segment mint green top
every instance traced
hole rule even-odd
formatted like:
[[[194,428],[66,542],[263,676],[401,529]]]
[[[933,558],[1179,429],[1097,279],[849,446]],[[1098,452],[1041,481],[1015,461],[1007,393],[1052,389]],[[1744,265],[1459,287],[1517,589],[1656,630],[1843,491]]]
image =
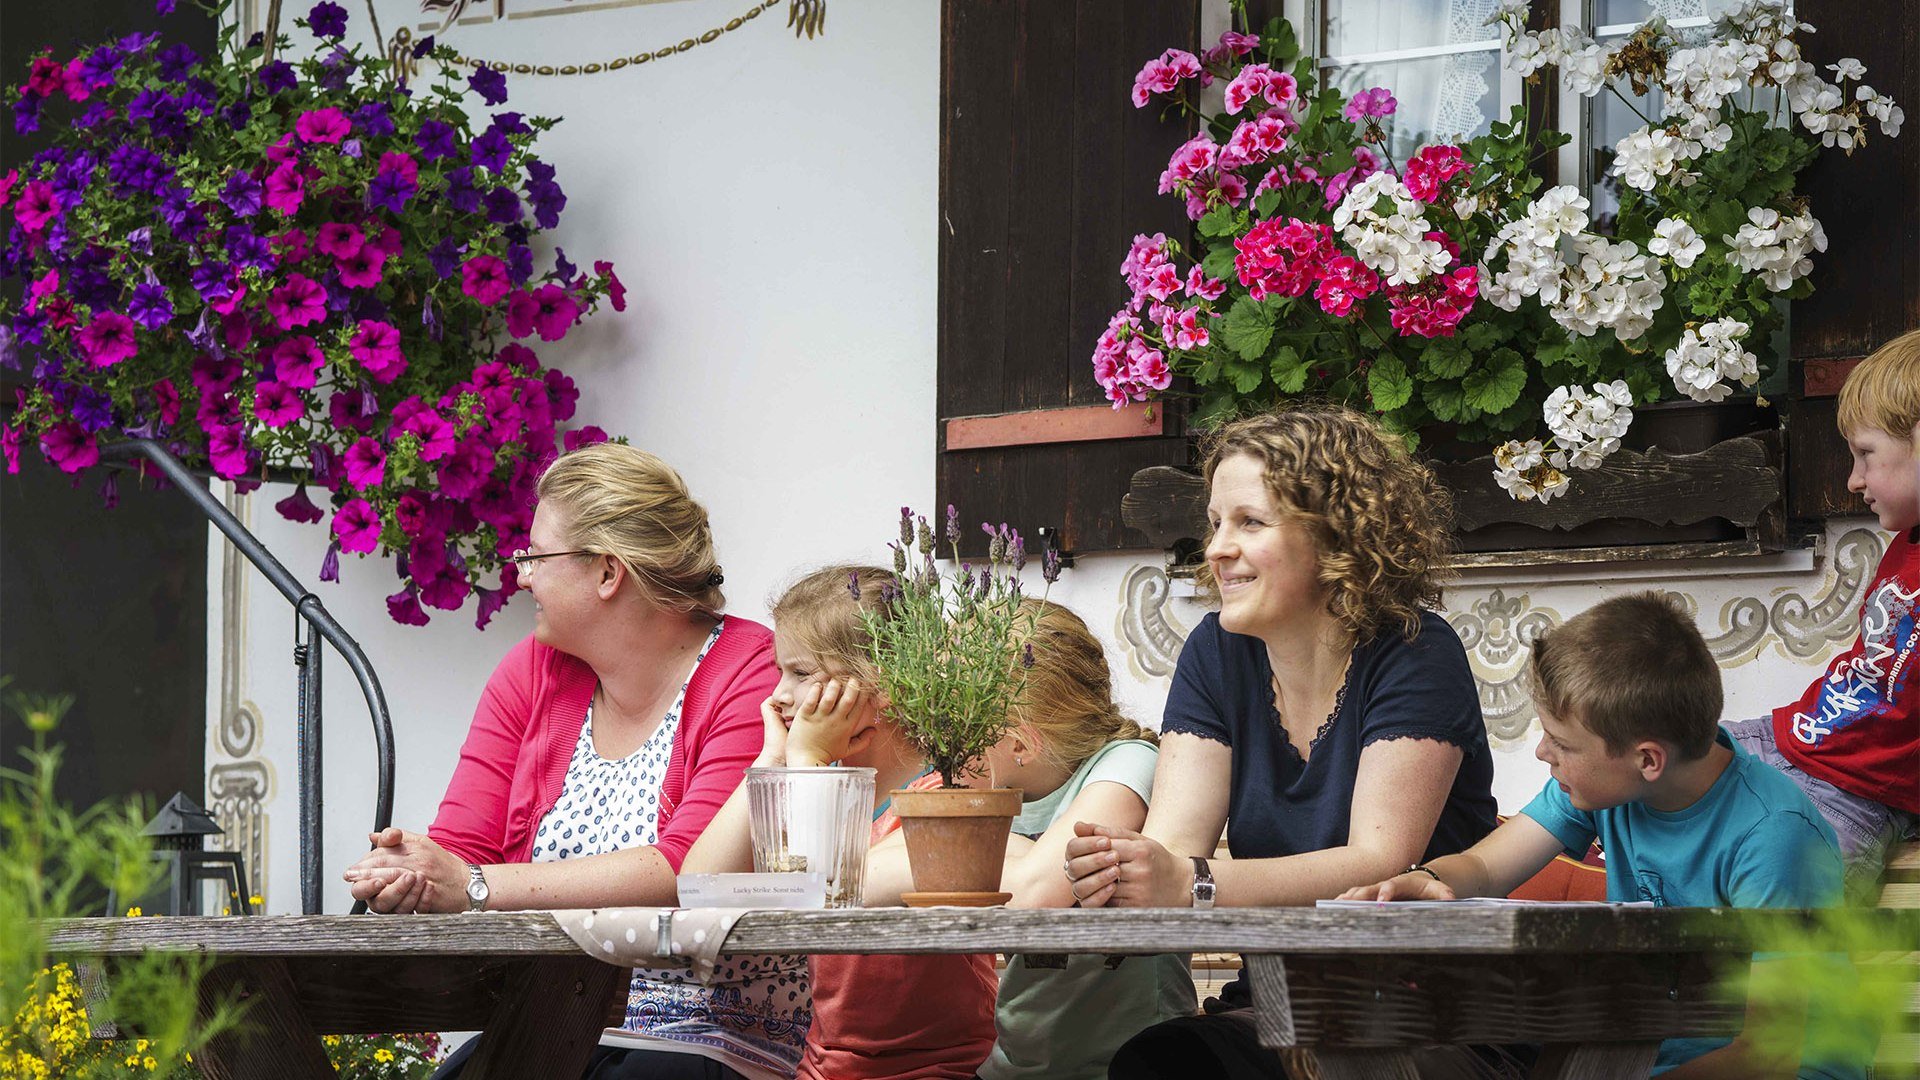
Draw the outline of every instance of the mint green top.
[[[1104,1080],[1112,1056],[1123,1042],[1151,1024],[1196,1012],[1196,997],[1187,955],[1126,956],[1017,954],[1009,957],[1000,981],[997,1012],[998,1042],[977,1073],[986,1080],[1051,1077],[1060,1080]],[[1095,753],[1057,791],[1025,803],[1012,831],[1035,839],[1056,822],[1086,786],[1098,782],[1121,783],[1149,802],[1158,749],[1144,740],[1112,741]]]

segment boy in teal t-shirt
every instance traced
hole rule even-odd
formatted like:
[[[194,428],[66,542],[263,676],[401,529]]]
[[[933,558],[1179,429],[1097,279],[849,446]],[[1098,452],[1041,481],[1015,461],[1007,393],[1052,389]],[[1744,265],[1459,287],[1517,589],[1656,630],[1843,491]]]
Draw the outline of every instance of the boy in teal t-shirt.
[[[1660,593],[1641,593],[1610,599],[1535,640],[1532,661],[1533,689],[1544,735],[1535,755],[1552,767],[1552,779],[1527,807],[1473,847],[1380,883],[1348,891],[1345,899],[1408,900],[1508,894],[1564,851],[1579,858],[1597,838],[1607,858],[1608,900],[1680,907],[1815,908],[1838,904],[1842,891],[1841,859],[1835,834],[1808,796],[1789,778],[1737,747],[1717,723],[1723,702],[1719,668],[1690,617]],[[1864,1064],[1769,1060],[1750,1030],[1734,1039],[1669,1039],[1660,1046],[1654,1072],[1675,1080],[1795,1074],[1803,1080],[1854,1080],[1864,1075]]]

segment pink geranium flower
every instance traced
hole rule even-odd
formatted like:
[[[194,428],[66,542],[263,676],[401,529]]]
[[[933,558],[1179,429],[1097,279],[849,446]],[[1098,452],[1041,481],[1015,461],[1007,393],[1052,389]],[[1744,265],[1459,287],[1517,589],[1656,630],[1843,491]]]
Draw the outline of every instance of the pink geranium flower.
[[[99,452],[94,437],[72,421],[63,421],[48,428],[41,436],[40,447],[46,458],[64,473],[76,473],[98,462]]]
[[[295,123],[295,133],[306,143],[338,144],[351,133],[352,127],[350,120],[338,108],[324,107],[303,112]]]
[[[348,449],[343,459],[347,483],[356,488],[366,488],[378,486],[384,481],[386,457],[384,450],[378,441],[370,437],[361,437]]]
[[[331,527],[332,534],[337,537],[343,551],[361,553],[372,553],[378,545],[380,533],[380,517],[371,504],[364,499],[355,498],[348,501],[335,512]]]
[[[77,336],[80,350],[94,368],[110,367],[133,356],[137,349],[133,322],[125,316],[114,312],[98,314]]]
[[[266,177],[266,202],[269,208],[284,215],[291,215],[299,209],[304,199],[304,178],[296,165],[290,162],[279,165]]]
[[[483,305],[491,307],[507,296],[512,287],[507,275],[505,263],[495,255],[480,255],[468,260],[462,268],[462,291]]]
[[[1458,175],[1469,172],[1470,168],[1459,146],[1436,145],[1421,148],[1408,163],[1404,171],[1404,181],[1413,197],[1428,204],[1436,202],[1441,196],[1444,185]]]
[[[317,383],[318,373],[325,365],[325,355],[312,337],[294,336],[283,340],[274,347],[271,354],[274,381],[299,389],[312,389]]]
[[[359,252],[366,240],[358,227],[343,223],[331,222],[319,226],[315,246],[321,253],[337,259],[349,258]]]
[[[1374,87],[1356,92],[1344,107],[1344,115],[1348,120],[1358,123],[1371,118],[1375,120],[1393,115],[1397,108],[1397,101],[1390,91],[1382,87]]]
[[[284,331],[323,320],[326,314],[324,289],[316,282],[298,273],[289,275],[285,283],[270,292],[266,306],[279,328]]]
[[[349,346],[351,355],[362,364],[378,383],[390,383],[406,369],[406,361],[401,351],[398,331],[388,323],[374,320],[361,320]]]
[[[261,382],[256,387],[254,401],[256,418],[266,427],[275,429],[287,426],[305,415],[306,405],[298,393],[290,387],[274,382]]]
[[[560,341],[582,313],[579,305],[567,291],[558,285],[546,284],[531,293],[515,291],[510,301],[508,316],[508,332],[515,337],[525,337],[537,331],[543,341]]]
[[[1205,276],[1198,263],[1189,270],[1185,284],[1188,294],[1210,301],[1219,299],[1226,290],[1226,282]]]

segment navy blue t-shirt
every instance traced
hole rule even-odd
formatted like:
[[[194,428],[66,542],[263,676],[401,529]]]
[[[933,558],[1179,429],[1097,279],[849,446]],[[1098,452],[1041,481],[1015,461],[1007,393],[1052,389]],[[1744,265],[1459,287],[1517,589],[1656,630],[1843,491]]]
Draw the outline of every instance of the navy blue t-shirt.
[[[1346,845],[1352,798],[1362,748],[1384,739],[1425,737],[1459,747],[1465,755],[1423,861],[1462,851],[1489,833],[1496,824],[1496,805],[1490,790],[1493,768],[1476,687],[1463,646],[1454,630],[1436,614],[1423,611],[1421,630],[1413,642],[1390,630],[1355,648],[1340,710],[1312,744],[1305,763],[1289,741],[1273,703],[1272,668],[1262,640],[1222,630],[1216,613],[1207,615],[1189,637],[1180,656],[1165,708],[1163,733],[1189,733],[1223,743],[1232,749],[1228,842],[1234,858],[1280,857]],[[1325,717],[1298,720],[1321,728]]]
[[[1421,631],[1411,643],[1391,629],[1355,648],[1340,709],[1312,743],[1304,763],[1290,742],[1274,707],[1270,661],[1263,640],[1222,630],[1216,613],[1208,613],[1183,646],[1166,703],[1162,732],[1193,734],[1226,744],[1232,751],[1228,841],[1234,858],[1272,858],[1347,845],[1352,801],[1361,749],[1384,738],[1434,739],[1460,748],[1465,755],[1422,861],[1465,850],[1495,828],[1496,804],[1490,790],[1493,768],[1476,687],[1462,643],[1450,625],[1433,612],[1422,612]],[[1244,974],[1222,994],[1231,1006],[1247,1003]],[[1304,719],[1319,729],[1326,717]]]

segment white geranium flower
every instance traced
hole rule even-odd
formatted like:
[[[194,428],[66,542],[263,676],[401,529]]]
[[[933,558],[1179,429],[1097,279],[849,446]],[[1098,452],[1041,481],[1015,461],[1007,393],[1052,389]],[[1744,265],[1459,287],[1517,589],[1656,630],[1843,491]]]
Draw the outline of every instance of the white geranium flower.
[[[1680,341],[1665,356],[1666,369],[1676,388],[1697,401],[1721,401],[1732,392],[1728,380],[1750,387],[1758,380],[1757,358],[1741,344],[1750,328],[1746,323],[1730,318],[1723,318],[1696,328],[1688,328]]]
[[[1689,268],[1705,249],[1705,244],[1692,226],[1682,219],[1668,216],[1657,223],[1654,230],[1655,235],[1648,243],[1648,249],[1655,254],[1668,257],[1680,268]]]
[[[1856,58],[1843,58],[1837,62],[1827,65],[1828,69],[1835,73],[1839,82],[1862,79],[1866,71],[1865,66]]]
[[[1673,171],[1680,149],[1677,141],[1666,130],[1643,127],[1624,138],[1615,147],[1616,156],[1610,171],[1630,187],[1642,191],[1651,191],[1659,178]]]

